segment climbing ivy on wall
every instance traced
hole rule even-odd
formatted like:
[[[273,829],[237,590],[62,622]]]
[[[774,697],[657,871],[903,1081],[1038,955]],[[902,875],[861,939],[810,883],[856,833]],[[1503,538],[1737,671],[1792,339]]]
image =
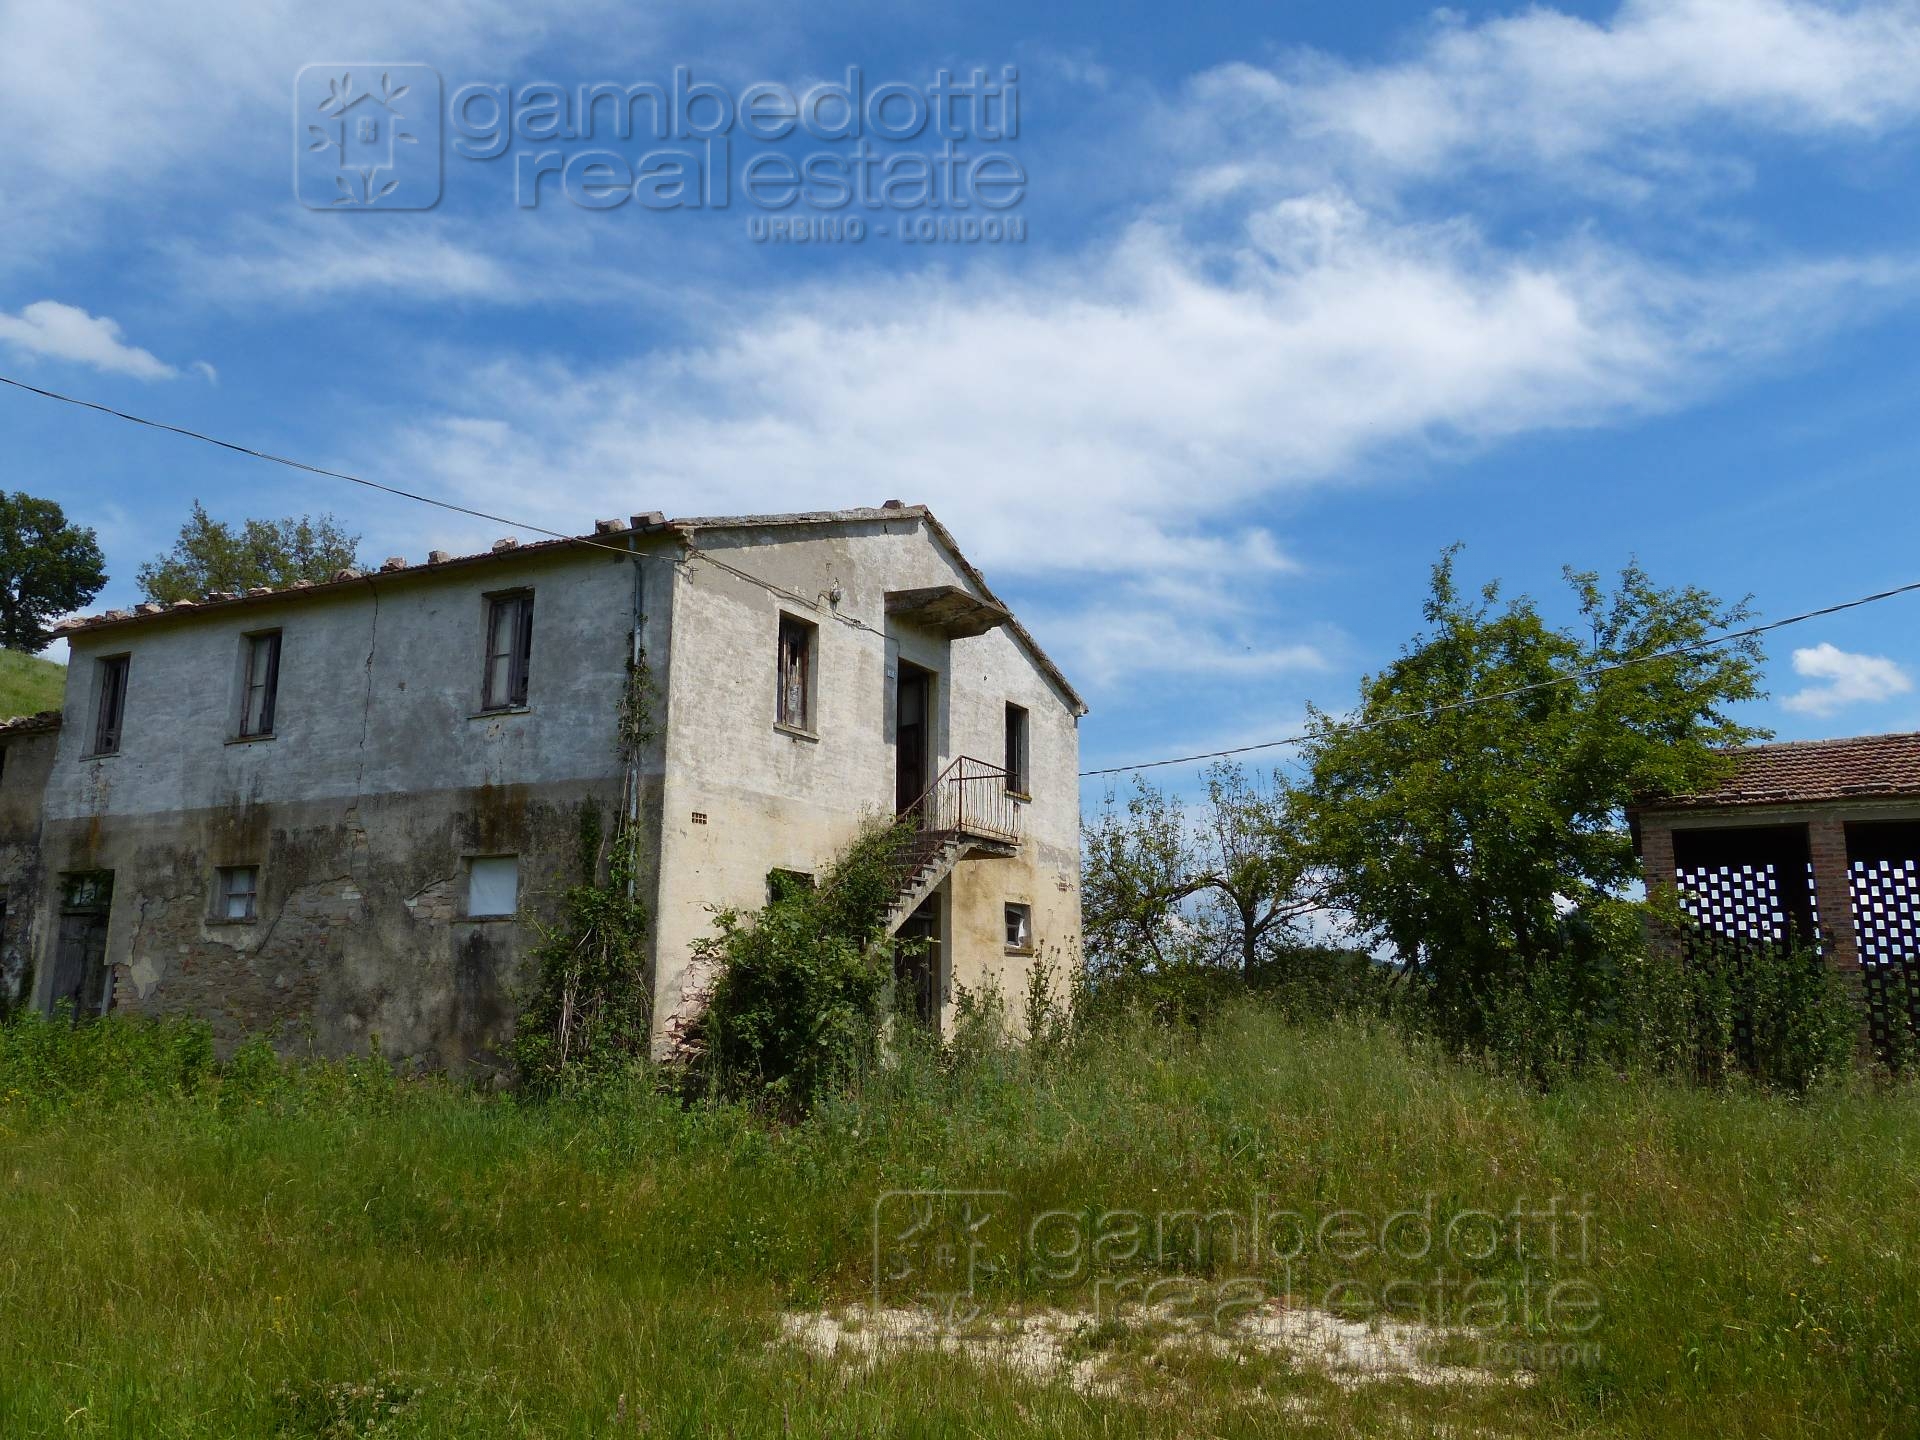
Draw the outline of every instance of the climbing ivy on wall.
[[[628,800],[617,819],[604,877],[599,873],[603,831],[599,807],[588,801],[581,806],[575,880],[562,894],[559,923],[541,926],[541,940],[532,955],[538,971],[517,1023],[512,1052],[523,1085],[537,1091],[553,1091],[601,1080],[646,1055],[650,1036],[652,989],[649,944],[652,917],[636,893],[641,828],[630,817],[642,752],[655,737],[655,683],[644,653],[636,651],[629,664],[619,706],[618,743],[627,774]]]

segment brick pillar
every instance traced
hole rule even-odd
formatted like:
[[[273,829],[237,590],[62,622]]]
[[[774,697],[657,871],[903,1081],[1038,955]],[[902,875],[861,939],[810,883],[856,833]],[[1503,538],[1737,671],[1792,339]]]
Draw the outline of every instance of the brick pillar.
[[[1821,929],[1829,940],[1826,958],[1830,967],[1850,974],[1858,972],[1859,956],[1849,877],[1849,863],[1844,824],[1839,819],[1827,818],[1811,821],[1808,830],[1814,887]]]
[[[1677,888],[1672,828],[1666,821],[1642,817],[1640,821],[1640,848],[1643,876],[1649,900],[1671,896]],[[1656,947],[1669,950],[1676,940],[1669,927],[1655,922],[1650,931],[1650,938]]]

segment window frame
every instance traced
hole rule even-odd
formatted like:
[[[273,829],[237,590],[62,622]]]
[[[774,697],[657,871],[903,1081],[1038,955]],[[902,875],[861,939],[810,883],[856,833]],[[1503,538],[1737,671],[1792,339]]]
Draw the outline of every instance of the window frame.
[[[779,728],[810,736],[818,734],[817,698],[818,652],[820,629],[818,624],[783,610],[779,612],[776,646],[775,724]],[[798,689],[800,713],[796,719],[789,704],[794,690],[789,681],[789,638],[800,641]]]
[[[1004,763],[1006,792],[1016,798],[1027,799],[1033,794],[1030,761],[1031,712],[1025,707],[1009,701],[1005,705]]]
[[[466,858],[466,891],[463,904],[463,919],[477,923],[512,921],[519,917],[522,904],[520,862],[521,854],[517,852],[494,852],[471,855]],[[484,862],[510,861],[513,868],[513,908],[509,910],[479,912],[474,909],[474,884],[476,867]]]
[[[277,720],[277,695],[283,644],[283,630],[275,629],[246,632],[242,637],[242,648],[239,722],[236,728],[236,737],[242,739],[268,739],[274,737]],[[263,642],[266,646],[266,673],[257,686],[262,694],[261,716],[258,725],[253,723],[253,697],[255,690],[255,663]]]
[[[1003,927],[1006,954],[1033,954],[1035,948],[1033,936],[1032,907],[1030,902],[1020,901],[1005,901],[1003,911]],[[1021,937],[1018,941],[1014,937],[1014,922],[1017,914]]]
[[[211,920],[216,924],[251,924],[257,922],[259,910],[259,891],[262,868],[257,862],[215,866]],[[230,914],[230,902],[243,895],[246,901],[246,913],[241,915]],[[243,891],[232,888],[231,879],[242,874],[250,876],[250,887]]]
[[[528,708],[533,618],[535,592],[529,587],[486,594],[484,614],[481,713],[495,713]],[[498,651],[494,648],[499,618],[504,611],[516,614],[508,651]],[[496,661],[503,658],[507,661],[506,697],[495,697],[494,690]]]
[[[105,757],[120,753],[124,732],[127,693],[130,682],[130,651],[96,658],[93,702],[93,721],[87,758]]]

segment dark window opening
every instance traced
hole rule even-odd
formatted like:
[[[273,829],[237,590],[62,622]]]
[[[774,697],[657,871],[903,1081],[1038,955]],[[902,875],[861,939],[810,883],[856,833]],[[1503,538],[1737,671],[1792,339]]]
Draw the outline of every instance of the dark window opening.
[[[778,644],[777,723],[793,728],[809,731],[813,730],[813,651],[818,627],[784,614],[780,620]]]
[[[894,963],[896,1002],[899,1012],[930,1028],[937,1025],[943,971],[940,936],[941,907],[938,894],[930,897],[901,925],[896,937]]]
[[[902,660],[899,665],[895,704],[896,779],[896,811],[903,814],[920,802],[931,781],[930,764],[932,757],[933,673]]]
[[[1005,788],[1011,793],[1023,796],[1032,793],[1028,771],[1028,711],[1023,707],[1009,703],[1005,708],[1005,747],[1004,768],[1006,772]]]
[[[486,662],[483,686],[483,710],[496,710],[525,706],[529,692],[528,679],[532,641],[533,593],[524,591],[489,598],[486,638]]]
[[[767,895],[769,904],[777,903],[799,893],[812,891],[817,887],[814,874],[783,868],[776,868],[769,871],[767,877]]]
[[[101,659],[98,663],[93,755],[115,754],[120,748],[130,656],[122,655]]]
[[[62,904],[48,1003],[50,1014],[65,1003],[74,1022],[104,1014],[111,1000],[111,972],[105,961],[113,882],[111,871],[69,873],[61,877]]]
[[[240,736],[255,737],[271,735],[274,729],[281,640],[279,631],[246,636],[246,667]]]

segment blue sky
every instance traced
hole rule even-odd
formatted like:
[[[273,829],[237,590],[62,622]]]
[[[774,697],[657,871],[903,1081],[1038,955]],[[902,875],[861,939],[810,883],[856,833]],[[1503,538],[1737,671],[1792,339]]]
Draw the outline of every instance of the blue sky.
[[[0,12],[0,367],[30,381],[561,530],[653,508],[675,515],[920,500],[934,507],[1090,698],[1082,758],[1091,768],[1290,734],[1308,699],[1338,709],[1414,629],[1428,566],[1445,544],[1465,541],[1464,569],[1565,608],[1560,566],[1613,570],[1635,555],[1661,580],[1753,596],[1767,618],[1918,578],[1920,5],[1713,0],[1541,9],[1337,5],[841,7],[831,19],[763,3],[569,6],[461,0],[419,19],[378,4],[210,0],[192,7],[26,0]],[[445,159],[441,203],[414,213],[313,212],[294,197],[293,77],[308,63],[423,62],[458,86],[668,82],[676,65],[735,94],[760,81],[803,92],[857,64],[871,85],[1016,67],[1025,241],[997,245],[756,243],[745,204],[704,212],[515,205],[513,160]],[[130,600],[136,565],[165,548],[195,497],[223,517],[333,510],[363,531],[369,557],[484,546],[500,528],[403,505],[10,393],[0,394],[5,486],[54,497],[100,533],[114,577],[101,604]],[[1750,717],[1788,738],[1920,727],[1915,598],[1783,632],[1770,644],[1770,697]]]

